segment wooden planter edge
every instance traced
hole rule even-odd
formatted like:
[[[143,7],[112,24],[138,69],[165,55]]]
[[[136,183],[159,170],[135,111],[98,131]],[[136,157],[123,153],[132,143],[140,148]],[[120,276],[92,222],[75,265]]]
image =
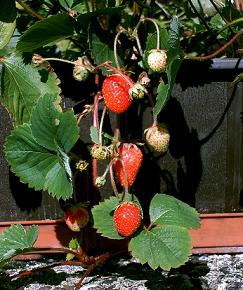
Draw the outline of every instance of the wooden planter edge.
[[[231,253],[243,253],[243,213],[215,213],[211,214],[200,214],[201,221],[201,225],[199,229],[195,230],[189,230],[192,237],[192,242],[193,246],[192,253],[195,254]],[[57,248],[66,246],[74,234],[68,229],[63,220],[36,220],[32,221],[24,221],[4,222],[0,222],[0,233],[4,231],[8,227],[13,224],[20,224],[27,226],[34,224],[38,225],[39,229],[39,235],[35,245],[36,247],[47,248]]]

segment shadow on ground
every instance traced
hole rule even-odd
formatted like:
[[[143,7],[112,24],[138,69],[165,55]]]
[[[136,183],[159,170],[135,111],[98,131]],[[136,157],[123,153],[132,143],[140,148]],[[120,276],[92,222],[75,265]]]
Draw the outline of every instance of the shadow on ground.
[[[177,269],[173,269],[168,272],[160,270],[153,270],[148,266],[133,262],[126,263],[128,260],[122,260],[114,259],[109,261],[104,265],[97,266],[95,270],[89,275],[93,278],[87,280],[83,285],[89,286],[93,289],[113,289],[114,286],[117,280],[122,277],[122,281],[127,280],[130,286],[126,289],[136,289],[132,287],[133,283],[141,282],[144,286],[144,289],[157,290],[173,289],[182,290],[199,290],[203,289],[201,285],[200,276],[206,275],[209,271],[209,270],[206,264],[198,261],[189,261],[184,265]],[[26,265],[25,262],[14,262],[4,268],[0,274],[0,289],[5,290],[9,290],[24,289],[24,286],[29,286],[34,283],[50,286],[56,286],[57,289],[64,289],[57,287],[69,277],[80,278],[82,273],[77,273],[70,274],[63,272],[57,273],[53,270],[48,270],[40,272],[37,272],[27,276],[19,278],[16,280],[11,280],[9,276],[4,271],[11,269],[24,269]],[[91,283],[98,285],[98,288],[92,288]],[[38,287],[35,289],[44,289]]]

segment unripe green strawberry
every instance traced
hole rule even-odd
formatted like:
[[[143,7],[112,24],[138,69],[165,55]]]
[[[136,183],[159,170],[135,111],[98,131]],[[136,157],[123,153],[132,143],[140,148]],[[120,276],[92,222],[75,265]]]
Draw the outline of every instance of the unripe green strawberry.
[[[149,128],[145,130],[145,136],[146,142],[149,146],[152,151],[158,153],[165,153],[168,149],[170,139],[170,135],[166,125],[164,124],[157,124],[159,125],[154,125]]]
[[[111,153],[108,147],[103,146],[99,145],[95,145],[91,148],[91,152],[90,152],[93,158],[99,160],[104,160],[108,158],[109,157]]]
[[[132,202],[123,202],[115,209],[114,216],[113,218],[115,227],[118,233],[123,236],[128,237],[134,234],[138,229],[141,223],[141,216],[140,209],[137,205]]]
[[[80,65],[75,65],[73,71],[73,76],[75,80],[79,81],[83,81],[87,80],[88,76],[89,76],[89,72],[84,66]]]
[[[78,232],[83,228],[86,226],[89,221],[89,213],[87,208],[85,208],[83,204],[77,204],[72,206],[66,210],[64,217],[65,222],[69,228],[73,231]]]
[[[147,61],[149,66],[152,71],[157,72],[162,72],[166,69],[167,61],[167,55],[165,51],[166,50],[156,49],[152,49],[149,53]]]

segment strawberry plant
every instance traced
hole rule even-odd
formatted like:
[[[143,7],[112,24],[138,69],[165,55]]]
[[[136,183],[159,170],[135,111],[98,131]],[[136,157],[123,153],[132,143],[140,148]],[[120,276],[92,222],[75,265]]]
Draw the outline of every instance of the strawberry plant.
[[[4,147],[5,156],[12,172],[31,188],[46,191],[64,204],[64,220],[73,231],[82,231],[82,228],[92,226],[100,236],[116,240],[124,239],[128,246],[127,250],[142,263],[147,263],[154,269],[159,267],[166,270],[182,265],[187,261],[191,253],[192,245],[189,228],[199,228],[199,215],[195,209],[172,196],[156,192],[151,192],[152,199],[147,205],[133,186],[143,164],[143,158],[151,148],[157,154],[167,154],[170,136],[168,126],[159,124],[158,119],[171,96],[176,76],[182,60],[180,46],[180,24],[176,16],[171,17],[169,24],[163,20],[159,6],[151,0],[151,5],[142,1],[83,1],[79,0],[57,1],[16,1],[0,1],[5,8],[0,11],[1,93],[1,103],[7,110],[12,120],[13,128],[6,140]],[[38,233],[37,226],[26,229],[18,225],[6,230],[0,238],[0,261],[4,262],[22,252],[38,250],[34,246]],[[81,284],[83,279],[95,265],[106,260],[115,253],[109,253],[89,259],[89,254],[80,241],[72,240],[68,248],[61,249],[68,254],[67,263],[72,263],[71,259],[76,257],[81,264],[88,267],[87,271],[76,288]],[[128,118],[129,111],[141,110],[145,105],[151,109],[151,126],[139,136],[133,136],[128,132],[135,116]],[[73,96],[74,105],[67,106],[65,92],[62,88],[67,85],[70,77],[76,82],[81,83],[78,102]],[[90,132],[90,142],[87,146],[88,154],[83,152],[80,143],[80,134],[84,131]],[[86,185],[78,182],[79,176],[85,176],[93,182],[87,191]],[[97,195],[105,184],[111,185],[107,196]],[[61,63],[69,73],[68,77],[58,68]],[[112,128],[108,131],[106,124],[108,120],[113,120]],[[98,170],[101,163],[105,169],[103,173]],[[87,206],[80,206],[80,196]],[[83,125],[88,118],[91,126]],[[151,182],[143,176],[144,183]]]

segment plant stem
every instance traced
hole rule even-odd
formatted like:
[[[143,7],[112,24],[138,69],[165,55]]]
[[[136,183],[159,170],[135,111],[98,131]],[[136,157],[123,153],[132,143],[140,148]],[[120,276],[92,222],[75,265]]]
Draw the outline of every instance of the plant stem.
[[[132,81],[118,69],[117,69],[112,66],[107,62],[104,63],[96,67],[96,69],[102,67],[106,67],[108,68],[115,73],[120,75],[124,80],[128,82],[131,87],[134,85]]]
[[[142,48],[141,47],[140,42],[138,36],[138,29],[141,23],[144,23],[145,21],[149,21],[153,23],[156,29],[157,39],[157,47],[155,48],[159,49],[160,47],[160,34],[159,27],[157,23],[154,19],[150,18],[141,17],[141,18],[135,28],[133,33],[134,33],[135,36],[137,41],[138,47]]]
[[[114,177],[113,168],[113,162],[112,162],[110,167],[109,168],[110,175],[110,179],[113,191],[115,195],[118,199],[119,200],[120,200],[119,195],[119,193],[117,189]]]
[[[68,63],[74,65],[75,65],[75,62],[63,59],[55,58],[43,58],[42,61],[56,61]]]
[[[210,59],[214,57],[224,50],[230,45],[240,36],[243,34],[243,30],[241,30],[233,36],[227,43],[214,52],[206,56],[194,56],[186,55],[185,57],[186,59],[199,60],[199,61],[206,60]]]
[[[104,119],[106,111],[106,107],[104,104],[104,106],[101,117],[99,127],[99,138],[98,136],[99,145],[103,146],[102,145],[102,133],[104,121]]]
[[[127,30],[123,29],[125,28],[120,27],[120,29],[116,35],[114,41],[113,49],[114,53],[114,58],[117,69],[120,69],[120,65],[119,64],[117,50],[117,45],[119,37],[122,33],[127,33]]]
[[[21,0],[16,0],[24,9],[25,10],[30,14],[36,17],[37,19],[42,20],[45,18],[36,12],[31,8],[24,2]]]

